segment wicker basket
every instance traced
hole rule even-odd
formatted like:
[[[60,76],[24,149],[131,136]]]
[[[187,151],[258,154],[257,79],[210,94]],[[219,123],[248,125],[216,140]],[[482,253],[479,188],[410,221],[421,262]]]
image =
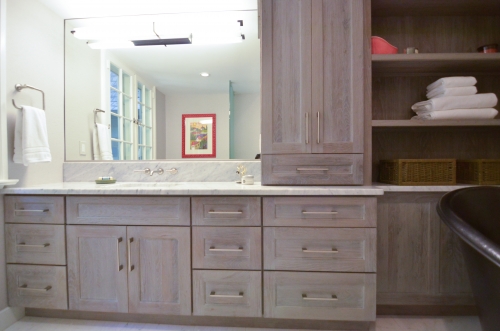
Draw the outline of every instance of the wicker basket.
[[[384,160],[380,161],[379,180],[380,182],[399,185],[452,185],[456,184],[456,159],[397,159],[395,160]]]
[[[457,160],[457,182],[462,183],[482,185],[496,185],[500,184],[500,159],[474,159],[470,160]]]

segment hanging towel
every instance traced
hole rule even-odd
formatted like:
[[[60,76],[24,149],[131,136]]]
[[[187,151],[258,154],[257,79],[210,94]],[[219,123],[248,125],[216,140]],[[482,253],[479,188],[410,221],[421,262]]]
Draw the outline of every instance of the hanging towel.
[[[485,93],[483,94],[479,94],[468,96],[455,96],[436,98],[425,101],[419,102],[413,105],[412,108],[415,112],[424,111],[439,111],[453,109],[478,108],[491,108],[496,106],[498,101],[497,96],[493,93]]]
[[[467,87],[456,87],[448,88],[440,87],[432,90],[427,93],[426,96],[429,99],[442,97],[447,96],[464,96],[473,95],[477,93],[477,88],[474,86],[469,86]]]
[[[51,162],[51,156],[48,140],[48,138],[45,111],[31,106],[22,106],[22,110],[18,110],[15,126],[14,149],[14,156],[13,158],[15,163],[23,164],[26,166],[31,163],[47,162]]]
[[[482,108],[480,109],[453,109],[449,110],[437,111],[419,112],[417,116],[412,117],[412,120],[428,120],[461,119],[461,120],[468,119],[491,119],[495,118],[498,114],[497,110],[493,108]]]
[[[439,79],[433,83],[427,86],[427,91],[429,92],[434,89],[440,87],[459,87],[474,86],[477,82],[476,78],[474,77],[468,76],[470,77],[446,77]]]
[[[111,145],[111,139],[109,131],[105,125],[97,123],[94,129],[93,134],[93,152],[95,160],[113,160]]]

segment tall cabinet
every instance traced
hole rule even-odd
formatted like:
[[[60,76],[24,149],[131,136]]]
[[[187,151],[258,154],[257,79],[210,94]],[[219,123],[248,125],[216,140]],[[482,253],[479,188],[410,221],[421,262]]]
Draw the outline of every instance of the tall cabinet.
[[[332,185],[338,184],[349,185],[363,184],[363,170],[365,138],[364,131],[364,116],[367,106],[365,102],[369,80],[364,80],[368,47],[366,47],[367,33],[365,18],[369,4],[363,0],[262,0],[262,144],[263,184]]]

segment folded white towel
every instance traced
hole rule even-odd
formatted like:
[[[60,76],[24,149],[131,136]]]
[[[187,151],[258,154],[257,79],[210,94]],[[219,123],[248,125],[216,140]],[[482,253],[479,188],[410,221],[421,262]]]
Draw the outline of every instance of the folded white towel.
[[[14,155],[13,159],[15,163],[21,163],[26,166],[31,163],[46,162],[51,162],[51,156],[48,139],[45,111],[31,106],[22,106],[22,110],[19,110],[16,118],[14,144]]]
[[[412,117],[412,120],[416,119],[419,120],[434,120],[457,119],[463,119],[461,120],[470,119],[492,119],[498,115],[498,110],[491,108],[483,108],[481,109],[455,109],[439,111],[435,111],[419,112],[417,116]]]
[[[469,76],[467,77],[446,77],[439,79],[433,83],[427,86],[427,90],[428,92],[438,87],[459,87],[474,86],[477,82],[476,78],[474,77]]]
[[[479,94],[467,96],[455,96],[436,98],[425,101],[419,102],[413,105],[412,108],[415,112],[422,111],[439,111],[453,109],[478,108],[491,108],[496,106],[498,101],[497,96],[493,93],[485,93],[483,94]]]
[[[428,92],[426,95],[428,99],[437,98],[447,96],[464,96],[473,95],[477,93],[477,88],[474,86],[470,86],[466,87],[455,87],[449,88],[439,87]]]
[[[106,125],[98,123],[94,129],[93,134],[93,152],[95,160],[113,160],[112,150],[111,145],[111,139],[109,131]]]

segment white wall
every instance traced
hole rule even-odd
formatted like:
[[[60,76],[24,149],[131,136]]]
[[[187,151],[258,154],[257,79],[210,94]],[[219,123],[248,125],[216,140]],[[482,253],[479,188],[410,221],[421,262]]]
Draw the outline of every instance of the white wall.
[[[234,128],[235,132],[234,151],[234,159],[255,159],[256,154],[260,153],[259,149],[260,119],[260,94],[234,94]]]
[[[229,93],[217,94],[169,94],[167,91],[166,96],[166,142],[167,148],[166,159],[182,159],[182,114],[201,114],[216,113],[216,159],[229,159]]]
[[[166,99],[164,94],[157,89],[156,90],[155,100],[156,106],[155,129],[156,143],[156,159],[166,159],[167,148],[166,143],[167,139],[166,132]]]

